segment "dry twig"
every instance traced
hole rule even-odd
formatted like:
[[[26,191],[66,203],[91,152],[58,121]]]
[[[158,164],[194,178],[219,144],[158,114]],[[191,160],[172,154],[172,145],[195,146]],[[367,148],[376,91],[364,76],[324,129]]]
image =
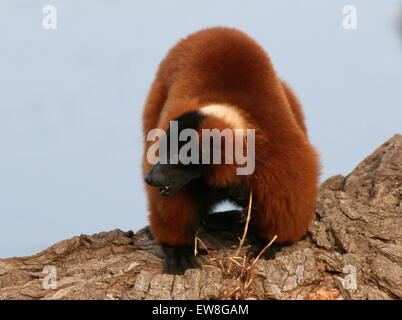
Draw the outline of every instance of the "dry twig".
[[[254,271],[254,267],[256,263],[261,257],[266,250],[270,247],[277,238],[277,235],[260,251],[256,257],[250,260],[246,255],[240,256],[241,249],[242,249],[247,236],[249,224],[251,216],[252,202],[252,189],[250,195],[247,216],[242,236],[239,240],[239,244],[235,252],[231,256],[225,257],[219,256],[210,250],[198,236],[195,237],[195,245],[194,254],[198,255],[198,243],[200,243],[210,257],[209,258],[209,262],[217,262],[220,268],[226,277],[233,280],[234,284],[234,288],[225,290],[223,299],[244,299],[252,296],[253,292],[250,288],[250,286],[253,280]],[[228,268],[224,268],[226,264]]]

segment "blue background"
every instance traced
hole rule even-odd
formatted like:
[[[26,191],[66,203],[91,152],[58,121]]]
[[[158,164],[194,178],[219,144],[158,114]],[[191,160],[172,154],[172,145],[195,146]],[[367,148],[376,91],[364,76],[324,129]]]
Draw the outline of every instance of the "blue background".
[[[137,230],[147,223],[146,206],[140,170],[140,160],[142,152],[141,121],[140,116],[146,95],[159,63],[169,48],[181,38],[202,28],[220,25],[237,27],[256,39],[268,51],[278,72],[295,90],[304,106],[311,138],[321,153],[324,179],[336,174],[347,174],[367,155],[401,129],[402,109],[402,40],[397,28],[402,6],[399,0],[376,1],[360,0],[349,1],[311,0],[241,1],[235,0],[205,1],[59,0],[1,0],[0,8],[0,257],[30,255],[60,240],[82,233],[89,234],[116,228]],[[358,29],[351,31],[342,28],[342,8],[349,4],[355,5],[358,15]],[[45,31],[42,26],[43,6],[53,4],[58,12],[58,29]]]

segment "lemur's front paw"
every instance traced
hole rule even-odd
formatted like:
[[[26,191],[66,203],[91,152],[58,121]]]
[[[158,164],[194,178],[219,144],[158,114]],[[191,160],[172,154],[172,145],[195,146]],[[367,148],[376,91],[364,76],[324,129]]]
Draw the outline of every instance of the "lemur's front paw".
[[[164,244],[161,244],[165,257],[164,272],[168,274],[173,274],[177,275],[184,274],[185,270],[192,268],[198,268],[200,267],[196,260],[194,253],[194,248],[187,246],[172,246]]]

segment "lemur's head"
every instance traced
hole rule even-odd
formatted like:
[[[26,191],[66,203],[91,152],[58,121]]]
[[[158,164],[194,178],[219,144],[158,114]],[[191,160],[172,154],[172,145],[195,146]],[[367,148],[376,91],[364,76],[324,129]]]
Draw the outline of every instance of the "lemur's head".
[[[249,144],[247,140],[247,146],[243,144],[245,139],[244,134],[245,122],[239,111],[233,107],[224,105],[210,105],[199,109],[187,112],[171,121],[166,133],[159,135],[159,140],[156,146],[156,150],[158,154],[158,160],[145,177],[145,181],[151,186],[160,188],[161,195],[168,196],[178,191],[194,180],[203,179],[209,184],[222,187],[236,182],[239,178],[235,171],[239,164],[244,165],[244,154],[248,154]],[[238,162],[240,153],[243,158]]]

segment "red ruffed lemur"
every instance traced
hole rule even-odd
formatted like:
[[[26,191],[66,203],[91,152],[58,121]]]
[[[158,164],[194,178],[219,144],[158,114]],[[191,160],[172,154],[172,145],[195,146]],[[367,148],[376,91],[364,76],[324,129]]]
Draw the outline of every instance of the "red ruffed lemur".
[[[165,255],[165,273],[180,274],[189,268],[198,267],[193,251],[195,233],[203,219],[217,203],[227,200],[246,207],[251,189],[253,193],[253,209],[251,215],[251,229],[257,237],[269,240],[278,235],[277,242],[296,242],[304,236],[313,217],[318,188],[319,160],[315,149],[309,142],[301,106],[289,87],[278,77],[267,54],[259,44],[242,32],[232,28],[219,27],[202,30],[182,40],[172,48],[161,64],[146,101],[143,117],[143,126],[145,141],[145,149],[142,169],[145,180],[149,206],[151,231],[156,241],[160,243]],[[201,133],[205,130],[254,130],[253,153],[254,168],[251,174],[238,174],[239,162],[214,161],[182,163],[179,155],[172,147],[172,137],[178,141],[178,151],[188,140],[176,138],[186,129],[191,129],[198,134],[199,150],[190,149],[203,154],[208,151],[207,159],[211,159],[211,150],[207,151],[203,142],[207,139]],[[156,128],[165,130],[165,140],[167,145],[168,161],[149,161],[149,150],[157,141],[149,138],[149,132]],[[178,135],[172,131],[172,119],[177,123]],[[221,145],[221,150],[230,147]]]

